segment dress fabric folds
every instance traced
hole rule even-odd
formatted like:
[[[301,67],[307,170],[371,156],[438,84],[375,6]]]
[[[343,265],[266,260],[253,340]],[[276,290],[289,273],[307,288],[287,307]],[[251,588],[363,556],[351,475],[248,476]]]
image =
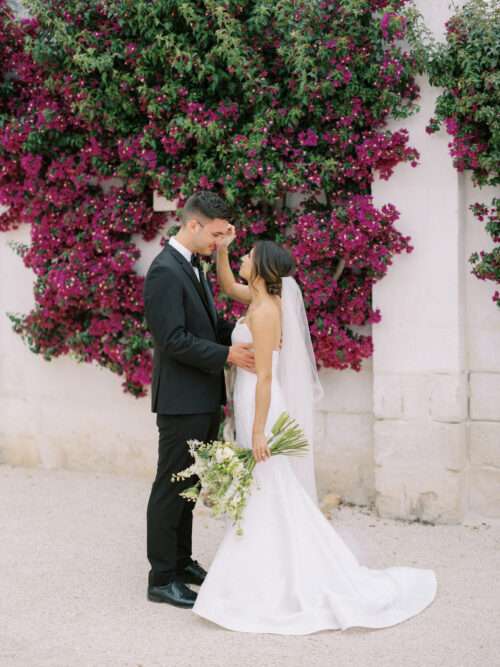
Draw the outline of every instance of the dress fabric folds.
[[[242,632],[302,635],[328,629],[344,630],[351,627],[381,628],[395,625],[421,612],[435,599],[438,581],[433,570],[402,566],[374,569],[363,566],[333,526],[325,517],[298,480],[287,456],[274,456],[254,468],[254,484],[243,518],[243,536],[238,536],[230,521],[202,586],[192,611],[199,616],[228,629]],[[234,403],[236,438],[240,446],[250,448],[255,400],[256,375],[238,368],[234,389]],[[270,406],[266,429],[268,433],[276,419],[286,408],[278,378],[279,350],[273,353],[273,375]],[[233,331],[233,342],[252,342],[251,333],[247,325],[240,320]]]

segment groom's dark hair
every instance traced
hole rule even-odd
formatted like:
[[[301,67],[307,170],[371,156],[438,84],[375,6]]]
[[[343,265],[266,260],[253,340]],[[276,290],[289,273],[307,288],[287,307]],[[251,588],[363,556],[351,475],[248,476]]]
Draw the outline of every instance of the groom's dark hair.
[[[200,191],[191,195],[187,200],[184,206],[178,214],[183,225],[192,217],[200,217],[209,220],[213,220],[217,218],[230,221],[233,216],[232,210],[223,198],[211,191]]]

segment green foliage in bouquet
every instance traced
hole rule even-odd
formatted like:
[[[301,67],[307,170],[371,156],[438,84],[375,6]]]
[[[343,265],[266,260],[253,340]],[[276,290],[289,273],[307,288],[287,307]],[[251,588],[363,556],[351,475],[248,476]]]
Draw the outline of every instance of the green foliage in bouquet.
[[[241,524],[248,497],[252,489],[253,473],[256,463],[252,450],[240,447],[231,442],[215,441],[206,443],[195,440],[188,441],[189,450],[194,459],[194,464],[172,476],[172,481],[179,481],[189,479],[195,475],[198,479],[195,484],[180,492],[180,495],[190,501],[195,502],[200,497],[204,504],[210,508],[214,517],[225,515],[231,518],[236,526],[238,536],[243,534]],[[271,456],[282,455],[296,456],[305,454],[309,445],[300,427],[287,413],[283,412],[272,427],[271,435],[267,441]]]

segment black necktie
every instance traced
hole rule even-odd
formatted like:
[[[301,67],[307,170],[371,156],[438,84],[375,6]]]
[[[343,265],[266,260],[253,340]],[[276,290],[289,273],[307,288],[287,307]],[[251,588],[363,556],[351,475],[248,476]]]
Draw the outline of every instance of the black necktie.
[[[201,271],[201,265],[199,255],[198,255],[194,253],[191,255],[191,259],[190,261],[193,268],[197,268],[200,273]]]
[[[210,307],[215,318],[216,318],[216,314],[215,307],[213,303],[213,299],[204,273],[202,269],[200,258],[198,254],[192,253],[190,262],[193,268],[197,267],[199,274],[199,281],[201,285],[205,303]]]

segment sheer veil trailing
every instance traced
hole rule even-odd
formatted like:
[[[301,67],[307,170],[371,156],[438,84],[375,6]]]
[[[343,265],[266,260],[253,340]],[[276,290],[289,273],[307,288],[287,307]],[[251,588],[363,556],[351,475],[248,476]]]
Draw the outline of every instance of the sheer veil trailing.
[[[278,370],[279,379],[289,414],[295,419],[302,428],[309,442],[309,451],[306,456],[289,457],[296,475],[316,504],[318,500],[314,469],[314,413],[315,405],[322,397],[324,392],[319,379],[302,294],[299,286],[293,277],[285,277],[282,282],[281,308],[282,312],[282,345]]]

